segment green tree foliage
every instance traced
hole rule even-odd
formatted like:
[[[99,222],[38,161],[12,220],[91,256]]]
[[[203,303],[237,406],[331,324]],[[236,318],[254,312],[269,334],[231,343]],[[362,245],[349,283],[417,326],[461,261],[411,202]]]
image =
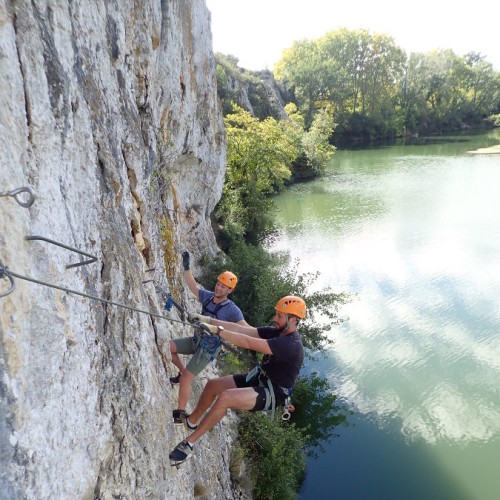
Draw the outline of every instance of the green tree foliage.
[[[495,74],[491,64],[485,61],[484,57],[477,53],[471,52],[458,62],[457,75],[459,82],[458,88],[461,94],[459,103],[461,112],[470,115],[470,117],[478,116],[485,117],[489,115],[500,91],[500,86],[497,84],[500,78],[500,74]]]
[[[251,465],[251,472],[254,488],[253,497],[260,500],[291,500],[296,498],[299,487],[304,476],[306,463],[303,448],[305,444],[305,439],[302,432],[293,425],[282,425],[278,420],[272,420],[264,412],[251,413],[242,411],[238,428],[240,442]]]
[[[304,40],[299,42],[294,42],[292,48],[284,50],[282,58],[274,68],[275,77],[284,81],[287,85],[293,89],[300,112],[305,118],[306,128],[310,125],[316,110],[316,102],[327,98],[330,82],[327,81],[327,75],[325,71],[322,55],[317,51],[315,42]]]
[[[372,130],[357,130],[356,134],[367,133],[371,135],[386,134],[394,128],[394,96],[397,91],[394,84],[403,72],[405,57],[405,53],[386,35],[372,35],[366,30],[351,31],[344,29],[328,33],[317,40],[297,42],[291,48],[284,51],[281,59],[274,68],[277,78],[282,79],[294,89],[299,109],[306,115],[306,126],[311,125],[317,110],[324,108],[327,102],[335,111],[335,121],[340,124],[341,130],[352,128],[354,124],[361,123],[355,118],[360,114],[370,119],[363,122],[370,123]]]
[[[319,110],[314,117],[311,127],[302,136],[302,144],[303,157],[305,158],[308,171],[306,175],[302,174],[302,177],[315,177],[323,173],[329,160],[336,150],[335,146],[331,145],[328,141],[334,130],[335,126],[333,119],[333,111],[331,107],[327,106]]]
[[[307,377],[299,377],[291,396],[292,403],[295,408],[293,415],[293,423],[303,432],[305,439],[305,450],[309,456],[316,456],[324,451],[324,443],[330,443],[333,437],[337,437],[336,428],[340,426],[348,426],[348,416],[353,413],[343,405],[338,405],[336,395],[332,393],[328,381],[314,373]]]
[[[500,89],[499,81],[490,64],[485,62],[483,57],[474,52],[458,58],[451,50],[441,50],[423,54],[412,54],[408,61],[406,75],[402,88],[402,103],[405,125],[408,130],[423,133],[440,133],[459,129],[465,125],[471,126],[480,124],[494,109],[496,97]]]
[[[237,232],[247,234],[255,231],[264,214],[270,211],[273,206],[270,195],[280,191],[293,174],[294,180],[315,177],[323,172],[329,159],[334,153],[335,147],[328,143],[328,139],[334,128],[331,108],[326,107],[317,113],[309,130],[304,132],[304,120],[293,103],[286,106],[289,120],[278,121],[271,117],[261,121],[237,105],[233,103],[233,113],[226,115],[224,119],[227,135],[227,168],[222,197],[216,212],[218,220],[223,226],[230,226]]]
[[[491,115],[488,119],[492,124],[492,125],[496,127],[500,127],[500,114],[495,114],[497,115]]]
[[[238,428],[240,443],[251,466],[251,472],[254,485],[254,497],[260,499],[295,499],[305,472],[305,456],[316,457],[324,451],[323,445],[330,442],[332,438],[338,435],[335,431],[338,426],[348,426],[348,416],[352,414],[344,407],[337,404],[336,396],[331,393],[327,380],[314,373],[307,377],[300,377],[292,393],[292,402],[295,408],[290,421],[282,421],[280,411],[272,421],[267,414],[262,412],[254,413],[242,412]]]
[[[300,295],[307,303],[307,317],[299,326],[304,346],[312,352],[322,352],[332,341],[327,334],[333,325],[339,324],[342,320],[338,315],[339,308],[351,299],[348,293],[335,293],[329,289],[324,289],[314,292],[310,292],[320,273],[313,274],[309,273],[299,274],[297,270],[297,263],[291,266],[288,254],[271,254],[261,247],[245,243],[241,238],[232,243],[228,254],[224,259],[220,257],[203,261],[205,272],[200,281],[207,287],[212,287],[218,275],[224,270],[229,269],[239,277],[238,284],[231,296],[241,309],[248,323],[258,326],[271,324],[275,314],[274,306],[281,297],[288,295]]]
[[[290,166],[297,156],[298,152],[293,133],[289,133],[290,125],[286,122],[279,122],[271,117],[261,121],[235,104],[232,114],[228,114],[224,119],[227,135],[227,168],[223,194],[217,210],[217,216],[225,222],[237,227],[242,233],[246,233],[254,228],[261,215],[269,210],[271,206],[269,195],[278,191],[291,176]]]
[[[413,54],[407,59],[405,52],[395,44],[391,37],[362,30],[342,29],[330,32],[317,39],[295,42],[292,47],[284,51],[281,59],[274,68],[276,77],[293,90],[298,108],[306,117],[306,129],[311,125],[317,112],[329,103],[334,111],[333,119],[338,125],[333,134],[333,140],[338,141],[347,138],[367,139],[388,138],[409,133],[441,133],[481,124],[486,117],[500,111],[500,77],[480,54],[472,52],[460,58],[450,50],[439,50],[424,54]]]

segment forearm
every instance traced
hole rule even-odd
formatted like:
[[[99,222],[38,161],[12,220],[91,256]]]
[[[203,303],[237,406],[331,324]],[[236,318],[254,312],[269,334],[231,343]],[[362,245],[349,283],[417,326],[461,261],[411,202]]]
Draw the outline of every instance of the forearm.
[[[249,336],[244,334],[229,330],[225,329],[219,331],[220,337],[241,348],[248,349],[267,354],[271,354],[269,346],[266,340]],[[229,325],[234,325],[233,323],[229,323]]]
[[[210,324],[218,326],[222,326],[223,328],[233,332],[247,336],[256,338],[260,338],[258,334],[257,328],[251,326],[247,324],[246,325],[242,324],[218,320],[214,318],[210,318]]]
[[[199,288],[195,280],[191,271],[192,270],[185,270],[184,273],[184,278],[187,285],[192,294],[197,298],[199,297]]]

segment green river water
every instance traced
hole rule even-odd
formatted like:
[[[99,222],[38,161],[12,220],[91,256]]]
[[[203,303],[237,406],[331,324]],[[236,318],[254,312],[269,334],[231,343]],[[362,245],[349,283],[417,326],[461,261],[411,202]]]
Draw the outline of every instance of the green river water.
[[[379,499],[500,500],[500,155],[473,155],[467,152],[500,143],[500,130],[483,134],[427,140],[417,144],[336,152],[323,179],[298,185],[276,197],[278,237],[268,244],[273,251],[285,250],[300,261],[299,272],[322,272],[315,286],[356,293],[354,300],[340,310],[346,321],[329,332],[334,342],[326,356],[315,362],[307,361],[303,372],[317,371],[329,380],[333,390],[354,413],[347,428],[342,428],[317,459],[309,459],[300,498]]]

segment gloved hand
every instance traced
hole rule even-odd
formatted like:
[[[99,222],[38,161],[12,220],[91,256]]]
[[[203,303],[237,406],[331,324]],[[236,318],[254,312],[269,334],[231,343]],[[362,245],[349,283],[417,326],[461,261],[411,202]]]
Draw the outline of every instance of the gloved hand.
[[[192,323],[195,322],[202,322],[210,324],[211,320],[211,318],[210,317],[199,314],[188,314],[188,321]]]
[[[182,257],[184,270],[189,270],[190,268],[190,255],[188,251],[184,251],[182,254]]]
[[[207,332],[212,334],[215,335],[219,335],[219,332],[224,329],[223,328],[223,327],[218,326],[209,324],[207,323],[201,322],[200,325],[201,328]]]

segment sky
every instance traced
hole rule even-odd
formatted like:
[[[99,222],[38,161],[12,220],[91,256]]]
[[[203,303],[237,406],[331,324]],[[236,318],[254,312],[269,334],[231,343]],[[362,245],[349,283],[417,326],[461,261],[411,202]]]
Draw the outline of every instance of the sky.
[[[496,71],[500,71],[500,0],[477,0],[464,4],[449,0],[421,0],[413,2],[406,2],[399,0],[359,0],[355,1],[305,0],[206,0],[212,19],[213,51],[236,56],[239,60],[238,66],[251,70],[273,69],[274,64],[280,59],[283,49],[290,47],[297,40],[318,38],[330,31],[342,28],[368,30],[372,33],[386,34],[392,37],[397,45],[408,52],[426,52],[436,49],[452,49],[456,55],[461,56],[472,51],[481,53]]]

